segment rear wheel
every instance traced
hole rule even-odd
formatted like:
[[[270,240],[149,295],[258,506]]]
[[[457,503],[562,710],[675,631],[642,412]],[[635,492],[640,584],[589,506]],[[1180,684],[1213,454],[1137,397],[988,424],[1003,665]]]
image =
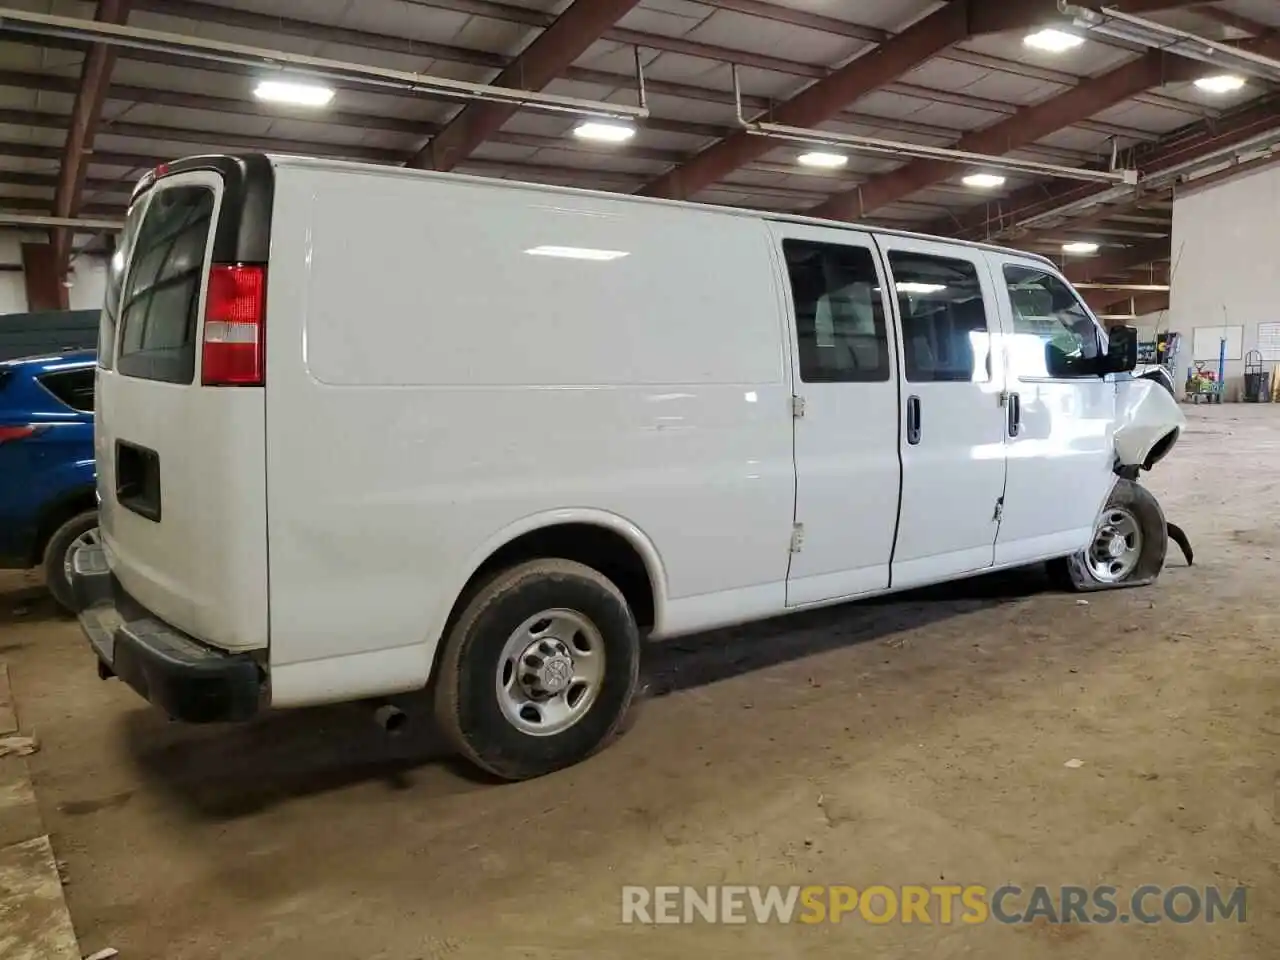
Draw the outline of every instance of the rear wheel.
[[[1168,533],[1164,514],[1157,500],[1151,493],[1134,481],[1120,478],[1116,483],[1105,507],[1099,517],[1089,547],[1076,555],[1051,561],[1048,566],[1054,581],[1062,588],[1083,592],[1149,584],[1158,576],[1164,564],[1168,542]]]
[[[97,510],[89,510],[75,516],[63,523],[53,534],[46,545],[43,558],[43,566],[47,587],[57,603],[68,612],[75,612],[71,584],[73,555],[83,546],[97,546],[100,542]]]
[[[447,636],[435,681],[435,708],[440,725],[459,752],[480,767],[503,779],[520,780],[545,774],[583,760],[617,737],[638,683],[639,633],[632,611],[617,586],[594,569],[568,560],[544,559],[524,563],[498,574],[473,595]]]

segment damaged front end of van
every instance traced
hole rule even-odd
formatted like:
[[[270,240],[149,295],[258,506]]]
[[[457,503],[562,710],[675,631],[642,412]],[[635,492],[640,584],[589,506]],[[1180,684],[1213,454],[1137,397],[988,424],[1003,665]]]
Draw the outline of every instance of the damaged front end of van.
[[[1082,592],[1144,585],[1153,582],[1164,567],[1170,539],[1177,544],[1189,566],[1195,557],[1187,535],[1179,526],[1168,521],[1156,497],[1140,483],[1140,475],[1164,459],[1176,444],[1187,422],[1177,402],[1167,389],[1152,379],[1119,373],[1116,383],[1116,418],[1113,436],[1115,454],[1113,468],[1116,479],[1104,508],[1100,512],[1090,544],[1077,554],[1050,563],[1050,573],[1060,586]]]

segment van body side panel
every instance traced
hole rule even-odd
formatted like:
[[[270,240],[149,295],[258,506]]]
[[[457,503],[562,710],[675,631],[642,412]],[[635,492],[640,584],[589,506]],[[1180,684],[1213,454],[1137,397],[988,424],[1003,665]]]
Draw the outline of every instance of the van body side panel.
[[[1172,434],[1176,443],[1177,436],[1186,428],[1186,419],[1175,399],[1154,381],[1137,378],[1129,378],[1116,381],[1117,407],[1115,433],[1116,461],[1123,466],[1143,466],[1149,469],[1153,465],[1147,462],[1158,443]],[[1173,447],[1171,442],[1158,457],[1163,457]]]
[[[498,534],[533,517],[572,520],[586,512],[618,518],[654,544],[664,573],[661,633],[740,618],[731,599],[773,597],[781,611],[794,503],[790,393],[768,230],[760,219],[524,187],[372,170],[343,171],[279,160],[274,213],[267,348],[272,697],[278,705],[410,688],[424,684],[437,641],[455,598]],[[354,680],[317,662],[351,657]],[[741,619],[775,611],[752,608]]]
[[[195,321],[194,364],[187,382],[172,382],[126,372],[148,362],[146,349],[136,353],[142,359],[131,365],[125,354],[134,338],[151,337],[162,345],[149,352],[163,357],[182,322],[177,316],[161,331],[161,316],[187,295],[165,300],[164,275],[200,268],[206,277],[215,244],[205,246],[203,264],[184,264],[184,240],[146,245],[148,229],[144,220],[139,243],[128,266],[116,335],[120,347],[108,369],[98,369],[95,432],[101,529],[113,572],[128,593],[156,617],[199,640],[229,650],[250,650],[268,646],[265,425],[263,388],[212,389],[200,387],[199,324],[203,321],[204,282],[191,280]],[[215,194],[214,221],[222,214],[222,179],[216,172],[202,171],[161,178],[149,193],[146,217],[158,209],[157,198],[167,191],[195,187],[206,188]],[[121,456],[151,460],[157,487],[146,515],[128,507],[131,477],[120,475]],[[161,280],[148,308],[135,275],[148,270]]]

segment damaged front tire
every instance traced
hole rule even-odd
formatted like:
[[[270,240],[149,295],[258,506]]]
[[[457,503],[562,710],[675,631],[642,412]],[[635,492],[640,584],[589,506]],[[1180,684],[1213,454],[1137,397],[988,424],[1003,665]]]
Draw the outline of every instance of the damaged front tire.
[[[1051,578],[1063,589],[1085,592],[1144,585],[1154,581],[1163,568],[1168,548],[1168,527],[1162,509],[1154,496],[1135,481],[1121,478],[1117,480],[1106,506],[1100,515],[1089,546],[1078,554],[1049,561],[1048,568]]]

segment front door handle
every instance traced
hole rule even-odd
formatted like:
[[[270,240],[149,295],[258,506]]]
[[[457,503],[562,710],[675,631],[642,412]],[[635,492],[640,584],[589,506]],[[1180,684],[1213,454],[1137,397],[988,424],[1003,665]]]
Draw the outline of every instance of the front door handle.
[[[906,437],[908,444],[914,445],[919,444],[921,437],[921,408],[920,399],[917,395],[908,396],[906,410]]]
[[[1011,438],[1019,436],[1021,429],[1021,413],[1020,396],[1016,393],[1009,393],[1007,398],[1008,434]]]

